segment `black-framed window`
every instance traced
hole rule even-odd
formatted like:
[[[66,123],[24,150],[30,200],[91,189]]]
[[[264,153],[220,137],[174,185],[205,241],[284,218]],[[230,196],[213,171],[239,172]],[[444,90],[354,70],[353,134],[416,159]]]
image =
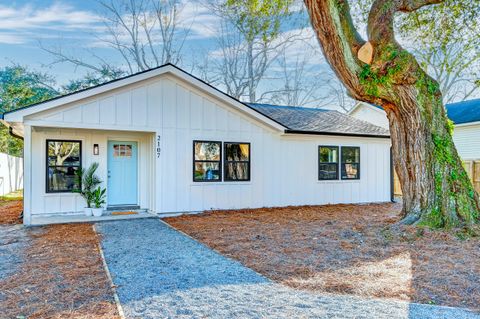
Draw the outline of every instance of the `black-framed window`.
[[[78,171],[82,166],[82,145],[81,141],[71,140],[46,140],[46,160],[47,164],[46,179],[46,193],[65,192],[72,192],[80,189],[79,181],[76,176]]]
[[[319,146],[319,163],[318,180],[337,180],[339,177],[338,169],[339,167],[339,146]]]
[[[193,141],[193,180],[196,182],[216,182],[221,181],[222,177],[221,164],[221,142],[215,141]]]
[[[224,181],[250,181],[250,143],[226,142],[224,144]]]
[[[344,146],[341,149],[341,180],[351,180],[360,179],[360,147]]]

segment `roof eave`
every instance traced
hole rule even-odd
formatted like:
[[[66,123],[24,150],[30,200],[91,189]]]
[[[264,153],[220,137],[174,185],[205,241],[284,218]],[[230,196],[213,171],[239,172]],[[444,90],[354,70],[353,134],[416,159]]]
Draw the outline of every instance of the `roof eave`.
[[[383,138],[390,139],[390,135],[370,134],[361,134],[342,132],[328,132],[314,131],[296,130],[292,130],[288,129],[283,132],[286,134],[292,134],[313,135],[318,135],[337,136],[354,137],[375,138]]]

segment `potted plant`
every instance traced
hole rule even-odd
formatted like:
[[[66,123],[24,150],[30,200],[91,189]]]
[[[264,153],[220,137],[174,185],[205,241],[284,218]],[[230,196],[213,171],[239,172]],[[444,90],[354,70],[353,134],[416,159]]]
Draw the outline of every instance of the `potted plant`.
[[[86,203],[86,207],[84,208],[84,212],[86,216],[92,216],[92,207],[91,207],[93,200],[93,195],[95,188],[102,182],[98,176],[95,173],[99,165],[99,164],[95,162],[90,165],[88,169],[84,170],[85,169],[78,169],[76,176],[77,180],[77,184],[80,185],[80,189],[75,192],[79,193],[83,197]]]
[[[92,199],[94,206],[92,209],[93,216],[98,217],[102,216],[103,211],[103,207],[102,205],[106,203],[105,198],[106,189],[104,187],[103,189],[99,186],[93,191],[92,195]]]

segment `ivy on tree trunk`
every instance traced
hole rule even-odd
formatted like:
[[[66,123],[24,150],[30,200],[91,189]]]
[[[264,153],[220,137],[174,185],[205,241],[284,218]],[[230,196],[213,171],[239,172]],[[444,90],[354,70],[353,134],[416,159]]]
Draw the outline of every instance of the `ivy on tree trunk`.
[[[422,225],[438,228],[470,228],[479,222],[480,201],[465,171],[452,139],[453,125],[446,116],[438,83],[427,74],[419,65],[413,55],[399,45],[394,36],[394,17],[397,12],[412,12],[425,6],[439,3],[443,0],[375,0],[371,8],[368,21],[368,42],[362,39],[353,25],[347,0],[305,0],[312,26],[327,60],[352,97],[358,100],[382,106],[386,112],[389,122],[395,166],[403,192],[403,223]]]

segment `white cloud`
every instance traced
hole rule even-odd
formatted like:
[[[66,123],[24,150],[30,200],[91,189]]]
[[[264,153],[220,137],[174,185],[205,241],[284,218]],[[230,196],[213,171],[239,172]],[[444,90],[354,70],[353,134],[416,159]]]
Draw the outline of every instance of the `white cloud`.
[[[213,38],[219,33],[220,18],[212,12],[205,6],[196,1],[189,1],[187,0],[182,3],[182,8],[180,12],[180,27],[185,29],[190,30],[190,34],[189,39]]]
[[[25,5],[20,7],[0,5],[0,43],[15,44],[27,43],[42,38],[51,37],[53,32],[61,33],[62,32],[83,32],[87,31],[98,30],[101,18],[92,12],[79,10],[69,5],[58,2],[47,7],[41,8],[30,5]]]

